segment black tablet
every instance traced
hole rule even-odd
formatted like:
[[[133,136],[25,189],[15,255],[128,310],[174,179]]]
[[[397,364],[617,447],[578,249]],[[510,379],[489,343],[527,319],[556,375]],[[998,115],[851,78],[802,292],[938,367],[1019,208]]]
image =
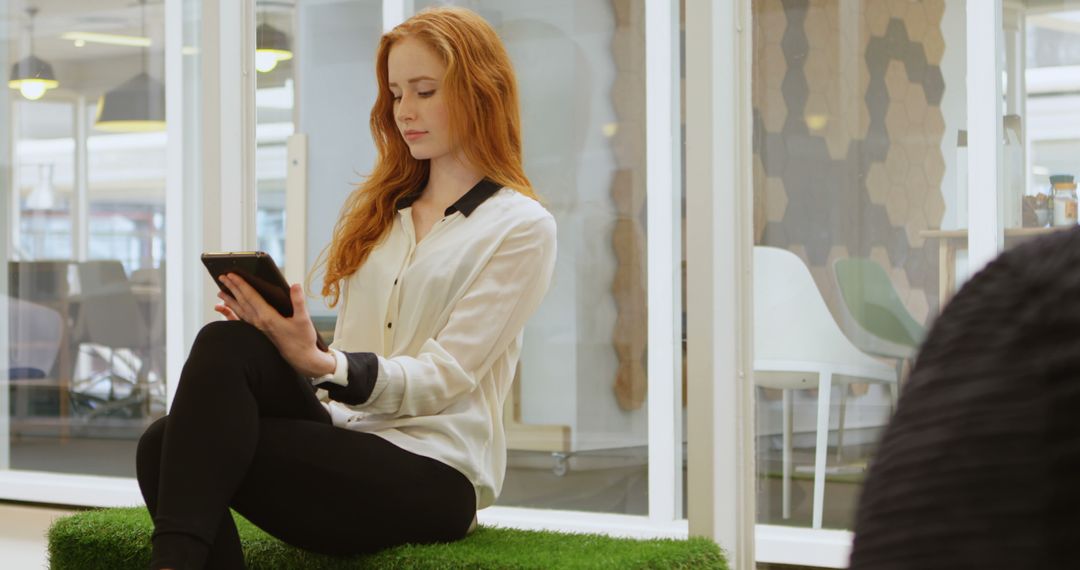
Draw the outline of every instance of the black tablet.
[[[229,290],[219,279],[222,274],[233,273],[241,277],[284,317],[291,317],[293,313],[289,284],[270,255],[260,251],[253,252],[235,252],[203,253],[200,258],[209,272],[215,284],[227,295],[232,296]],[[316,344],[323,351],[329,350],[316,329]]]

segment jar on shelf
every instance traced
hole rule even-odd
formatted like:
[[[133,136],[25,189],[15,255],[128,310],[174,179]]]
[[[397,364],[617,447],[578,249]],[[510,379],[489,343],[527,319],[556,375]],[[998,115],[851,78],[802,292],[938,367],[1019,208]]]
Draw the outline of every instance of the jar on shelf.
[[[1077,185],[1072,176],[1055,176],[1050,178],[1052,183],[1052,212],[1053,226],[1057,227],[1072,226],[1077,224],[1077,208],[1078,204]]]

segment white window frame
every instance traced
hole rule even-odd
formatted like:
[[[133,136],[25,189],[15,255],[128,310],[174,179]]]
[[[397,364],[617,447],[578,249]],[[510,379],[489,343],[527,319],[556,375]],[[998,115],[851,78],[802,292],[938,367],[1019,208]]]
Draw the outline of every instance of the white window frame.
[[[752,345],[752,316],[751,281],[752,223],[751,56],[750,0],[703,0],[686,2],[686,222],[688,361],[688,480],[690,533],[714,538],[727,553],[733,568],[754,567],[755,491],[754,487]]]
[[[1004,41],[1002,0],[981,0],[966,3],[968,160],[968,164],[981,166],[967,169],[968,221],[969,233],[968,256],[968,275],[973,275],[1002,251],[1004,242],[1003,199],[1001,182],[1003,178],[1002,111],[1003,90],[1001,78],[1004,67],[1002,52]]]

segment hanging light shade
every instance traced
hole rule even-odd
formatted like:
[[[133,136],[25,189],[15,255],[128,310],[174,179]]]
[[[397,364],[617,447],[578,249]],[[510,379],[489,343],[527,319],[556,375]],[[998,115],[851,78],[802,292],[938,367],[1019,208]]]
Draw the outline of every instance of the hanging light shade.
[[[94,126],[97,130],[112,132],[136,132],[159,131],[166,129],[165,116],[165,87],[161,82],[151,77],[147,72],[146,53],[145,48],[141,53],[142,64],[140,73],[124,83],[106,92],[98,101],[97,115]],[[142,37],[146,37],[145,6],[146,0],[139,0]]]
[[[27,100],[36,100],[41,98],[47,90],[58,87],[59,83],[54,74],[51,64],[33,55],[33,20],[37,12],[37,8],[30,8],[26,10],[28,17],[28,34],[30,46],[30,54],[13,65],[9,79],[9,88],[18,89]]]
[[[41,98],[47,90],[58,87],[59,83],[56,79],[51,64],[31,54],[13,65],[9,80],[9,88],[18,89],[23,96],[30,100],[36,100]]]
[[[256,47],[255,66],[258,71],[264,73],[272,71],[279,61],[293,59],[293,54],[288,36],[282,31],[264,22],[256,28]]]
[[[151,77],[144,71],[117,87],[104,94],[99,100],[95,128],[99,130],[113,132],[135,132],[160,131],[165,129],[165,87],[161,82]]]

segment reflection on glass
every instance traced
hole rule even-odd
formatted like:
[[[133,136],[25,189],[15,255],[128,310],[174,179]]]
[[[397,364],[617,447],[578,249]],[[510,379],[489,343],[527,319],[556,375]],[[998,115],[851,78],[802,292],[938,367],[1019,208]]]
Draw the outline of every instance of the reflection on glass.
[[[259,4],[255,64],[258,71],[256,100],[257,121],[256,175],[258,192],[256,222],[257,248],[271,255],[278,264],[285,265],[285,204],[288,163],[287,138],[295,132],[295,75],[296,63],[293,52],[293,23],[297,15],[292,6],[284,3],[266,2]]]
[[[639,0],[543,2],[464,1],[459,3],[488,19],[502,38],[515,65],[521,99],[526,172],[560,225],[559,263],[546,303],[527,327],[519,373],[504,411],[509,443],[509,466],[500,504],[639,514],[647,513],[647,472],[645,252],[645,163],[644,4]],[[367,115],[376,95],[370,76],[382,23],[379,2],[341,1],[299,4],[290,9],[260,2],[258,19],[288,35],[295,55],[258,75],[258,246],[283,261],[287,170],[300,162],[307,166],[301,177],[308,208],[304,231],[308,267],[331,236],[327,220],[335,219],[344,199],[375,162]],[[312,311],[318,327],[333,332],[333,313],[312,299]],[[296,131],[306,142],[306,161],[294,162],[290,138]],[[418,11],[435,2],[415,2]]]
[[[806,3],[755,0],[753,49],[755,381],[757,385],[758,519],[760,523],[850,529],[862,480],[920,341],[949,291],[942,277],[954,278],[960,248],[948,250],[967,225],[964,145],[958,134],[966,125],[964,2],[924,0],[918,2],[834,1]]]
[[[519,84],[526,172],[559,224],[559,257],[551,288],[542,307],[526,327],[518,377],[505,412],[509,453],[507,475],[499,505],[639,514],[648,513],[647,464],[645,254],[645,135],[644,2],[603,0],[546,2],[470,0],[451,3],[477,11],[495,27],[513,60]],[[415,2],[418,10],[437,2]]]
[[[1075,210],[1067,184],[1059,193],[1059,200],[1054,199],[1054,182],[1075,182],[1080,176],[1080,91],[1080,3],[1068,0],[1056,4],[1053,8],[1027,13],[1011,8],[1005,10],[1006,22],[1015,32],[1007,43],[1009,59],[1022,62],[1016,69],[1023,71],[1023,81],[1013,81],[1014,73],[1010,77],[1007,101],[1015,108],[1010,111],[1024,118],[1030,169],[1024,170],[1021,163],[1020,183],[1025,191],[1024,212],[1036,214],[1035,220],[1026,220],[1024,226],[1058,226],[1072,221],[1068,209]]]
[[[51,257],[71,257],[72,251],[71,216],[74,167],[70,144],[59,143],[68,147],[58,154],[56,141],[71,141],[73,130],[73,105],[63,102],[42,101],[38,102],[16,102],[14,112],[19,130],[15,145],[17,159],[14,165],[18,202],[17,218],[20,231],[11,237],[16,255],[34,258]]]

